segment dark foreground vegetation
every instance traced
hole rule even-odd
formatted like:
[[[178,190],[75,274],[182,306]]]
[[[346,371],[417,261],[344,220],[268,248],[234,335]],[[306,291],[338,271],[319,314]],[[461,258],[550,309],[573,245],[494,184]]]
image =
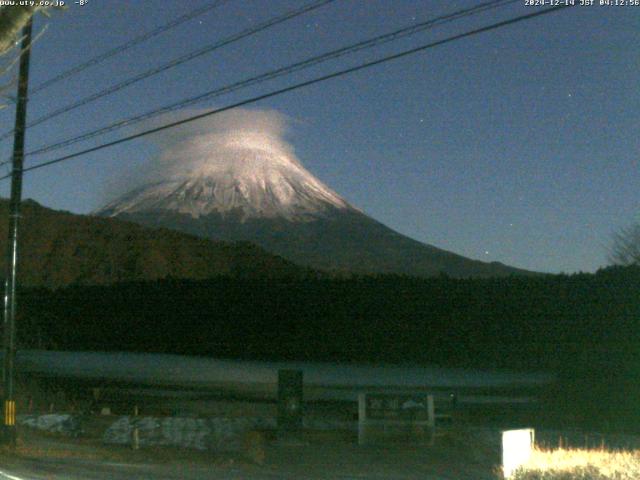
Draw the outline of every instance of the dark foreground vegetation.
[[[452,279],[444,276],[428,279],[393,276],[370,276],[346,278],[309,278],[245,279],[221,277],[203,281],[173,280],[94,287],[80,286],[55,290],[35,289],[22,292],[19,335],[21,348],[47,348],[71,350],[119,350],[175,353],[251,359],[276,359],[428,364],[450,366],[556,372],[561,380],[550,394],[553,405],[564,406],[562,414],[580,423],[629,427],[639,423],[640,371],[640,267],[615,267],[588,274],[490,279]]]

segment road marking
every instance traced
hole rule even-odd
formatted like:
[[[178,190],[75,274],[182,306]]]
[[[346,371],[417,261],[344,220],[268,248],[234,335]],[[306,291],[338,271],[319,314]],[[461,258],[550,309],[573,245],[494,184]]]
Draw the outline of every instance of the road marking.
[[[10,480],[26,480],[26,479],[12,475],[9,474],[0,470],[0,475]]]

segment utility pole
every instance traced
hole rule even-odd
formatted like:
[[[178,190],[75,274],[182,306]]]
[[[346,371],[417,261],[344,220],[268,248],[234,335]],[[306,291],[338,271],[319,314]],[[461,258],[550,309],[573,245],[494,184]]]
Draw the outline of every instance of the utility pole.
[[[3,319],[4,347],[3,381],[4,387],[4,441],[14,445],[16,441],[16,429],[15,422],[16,414],[14,385],[16,348],[15,343],[16,286],[18,236],[22,185],[28,87],[28,82],[32,29],[32,20],[30,19],[22,30],[22,40],[20,48],[20,61],[13,148],[11,192],[9,211],[8,237]]]

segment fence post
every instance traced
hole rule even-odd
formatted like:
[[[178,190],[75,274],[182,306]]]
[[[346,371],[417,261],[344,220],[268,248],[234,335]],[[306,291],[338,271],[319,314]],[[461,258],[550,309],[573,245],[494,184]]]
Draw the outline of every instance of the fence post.
[[[359,393],[358,396],[358,445],[364,445],[366,441],[366,431],[365,433],[366,425],[366,393]]]
[[[139,411],[137,404],[134,408],[134,415],[133,419],[134,423],[134,426],[132,434],[132,446],[133,450],[138,450],[139,448],[139,431],[137,419]]]

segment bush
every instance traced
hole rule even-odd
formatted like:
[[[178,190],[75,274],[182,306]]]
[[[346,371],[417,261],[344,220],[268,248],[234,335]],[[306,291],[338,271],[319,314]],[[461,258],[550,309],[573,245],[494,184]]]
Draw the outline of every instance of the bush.
[[[640,451],[618,451],[567,449],[547,450],[535,449],[528,463],[517,471],[510,480],[638,480],[640,476]]]
[[[593,466],[587,467],[576,467],[570,470],[555,470],[557,469],[546,470],[534,469],[536,470],[522,469],[518,469],[512,477],[513,480],[609,480],[615,477],[608,477],[602,474],[599,469]]]

